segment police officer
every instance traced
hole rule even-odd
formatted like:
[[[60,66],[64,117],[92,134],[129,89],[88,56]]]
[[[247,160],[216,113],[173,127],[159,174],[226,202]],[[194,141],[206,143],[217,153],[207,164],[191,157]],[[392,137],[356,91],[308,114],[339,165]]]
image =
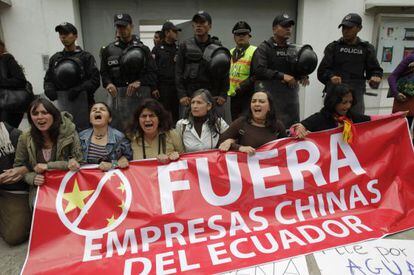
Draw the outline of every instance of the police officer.
[[[62,111],[67,111],[73,115],[74,122],[78,130],[82,130],[89,127],[89,107],[93,105],[94,101],[94,94],[99,86],[100,76],[94,57],[90,53],[83,50],[75,44],[77,37],[77,29],[72,23],[64,22],[55,27],[55,31],[59,33],[59,37],[64,47],[62,51],[54,54],[49,61],[49,66],[44,78],[44,88],[46,96],[51,100],[56,100],[57,107]]]
[[[136,35],[132,35],[133,27],[132,20],[129,14],[116,14],[114,17],[114,22],[119,38],[101,50],[101,74],[103,87],[107,90],[111,97],[110,104],[114,112],[112,126],[123,131],[131,119],[136,108],[142,99],[151,97],[151,92],[156,90],[156,66],[154,60],[148,47],[143,44]]]
[[[162,41],[163,37],[162,39],[163,36],[162,33],[164,32],[160,31],[155,31],[154,34],[153,39],[154,47],[160,45]]]
[[[230,63],[230,54],[228,50],[221,46],[221,42],[208,34],[212,26],[212,18],[207,12],[201,11],[193,16],[192,21],[192,25],[194,33],[194,37],[186,40],[180,44],[177,54],[175,78],[180,106],[180,118],[183,118],[186,110],[190,104],[190,97],[194,91],[203,88],[209,90],[214,97],[218,106],[217,110],[221,115],[225,115],[223,105],[226,101],[229,84],[229,80],[228,75]]]
[[[152,51],[157,67],[158,90],[154,91],[153,96],[159,100],[167,110],[171,113],[174,123],[178,120],[178,102],[177,91],[175,85],[175,63],[177,50],[178,48],[176,43],[178,31],[182,31],[170,22],[165,22],[162,28],[163,38],[160,45],[155,46]]]
[[[237,119],[243,111],[247,108],[251,94],[254,88],[254,78],[252,75],[250,68],[253,55],[257,47],[250,44],[251,34],[251,28],[247,22],[243,21],[239,21],[234,26],[232,30],[236,47],[230,50],[231,56],[230,79],[230,87],[227,94],[231,102],[231,116],[232,120]]]
[[[309,83],[307,76],[303,76],[296,80],[292,67],[287,58],[289,49],[294,46],[287,43],[291,35],[292,26],[296,23],[286,14],[282,14],[275,17],[272,25],[273,35],[268,40],[261,43],[254,55],[252,67],[257,84],[262,83],[267,90],[272,94],[274,101],[274,106],[277,116],[284,124],[286,128],[299,121],[299,97],[298,99],[299,84],[308,85]]]
[[[364,101],[364,94],[366,90],[365,80],[369,80],[369,85],[373,88],[377,88],[381,80],[383,73],[376,56],[374,47],[369,42],[361,40],[357,35],[362,28],[362,19],[358,14],[350,13],[344,17],[338,28],[342,28],[342,37],[338,40],[331,43],[325,48],[324,57],[319,65],[317,74],[319,79],[323,84],[327,85],[331,83],[334,84],[345,83],[351,86],[355,91],[357,104],[352,109],[354,112],[363,114],[365,110]]]

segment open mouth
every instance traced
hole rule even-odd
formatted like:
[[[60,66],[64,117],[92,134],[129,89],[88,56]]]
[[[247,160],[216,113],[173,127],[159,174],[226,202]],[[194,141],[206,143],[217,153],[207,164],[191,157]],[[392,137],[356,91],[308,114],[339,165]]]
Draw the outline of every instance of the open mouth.
[[[95,120],[99,120],[102,119],[102,115],[100,114],[96,114],[94,117]]]
[[[151,129],[152,128],[154,124],[151,122],[147,122],[144,124],[144,128],[147,129]]]
[[[38,120],[37,125],[41,127],[46,125],[47,122],[45,121],[39,121]]]

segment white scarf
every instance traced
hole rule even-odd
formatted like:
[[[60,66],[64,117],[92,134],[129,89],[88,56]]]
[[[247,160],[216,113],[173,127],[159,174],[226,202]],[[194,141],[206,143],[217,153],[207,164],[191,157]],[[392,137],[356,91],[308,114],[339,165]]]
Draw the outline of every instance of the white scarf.
[[[6,156],[6,155],[14,153],[15,149],[10,140],[9,133],[6,128],[3,122],[0,122],[0,157]]]

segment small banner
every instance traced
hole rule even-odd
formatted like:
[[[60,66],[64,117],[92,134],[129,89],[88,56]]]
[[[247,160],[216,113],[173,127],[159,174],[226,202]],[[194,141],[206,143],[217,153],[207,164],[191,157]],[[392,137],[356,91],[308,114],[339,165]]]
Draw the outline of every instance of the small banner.
[[[28,256],[22,274],[170,274],[174,273],[205,274],[218,273],[291,257],[371,239],[378,238],[414,227],[414,153],[406,121],[399,114],[371,122],[356,124],[356,134],[352,144],[344,143],[341,129],[312,133],[305,139],[286,138],[265,144],[251,156],[238,152],[221,152],[217,150],[182,155],[178,161],[163,165],[155,160],[131,162],[128,169],[103,172],[97,169],[82,169],[78,172],[54,171],[46,173],[46,183],[39,188],[35,210]]]

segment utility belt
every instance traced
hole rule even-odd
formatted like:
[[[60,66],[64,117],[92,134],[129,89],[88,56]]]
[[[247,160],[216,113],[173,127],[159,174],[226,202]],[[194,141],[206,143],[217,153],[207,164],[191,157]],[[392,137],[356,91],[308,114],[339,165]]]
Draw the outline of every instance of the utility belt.
[[[120,81],[114,80],[112,78],[112,83],[118,88],[123,87],[127,87],[129,84],[128,83],[124,81]]]

